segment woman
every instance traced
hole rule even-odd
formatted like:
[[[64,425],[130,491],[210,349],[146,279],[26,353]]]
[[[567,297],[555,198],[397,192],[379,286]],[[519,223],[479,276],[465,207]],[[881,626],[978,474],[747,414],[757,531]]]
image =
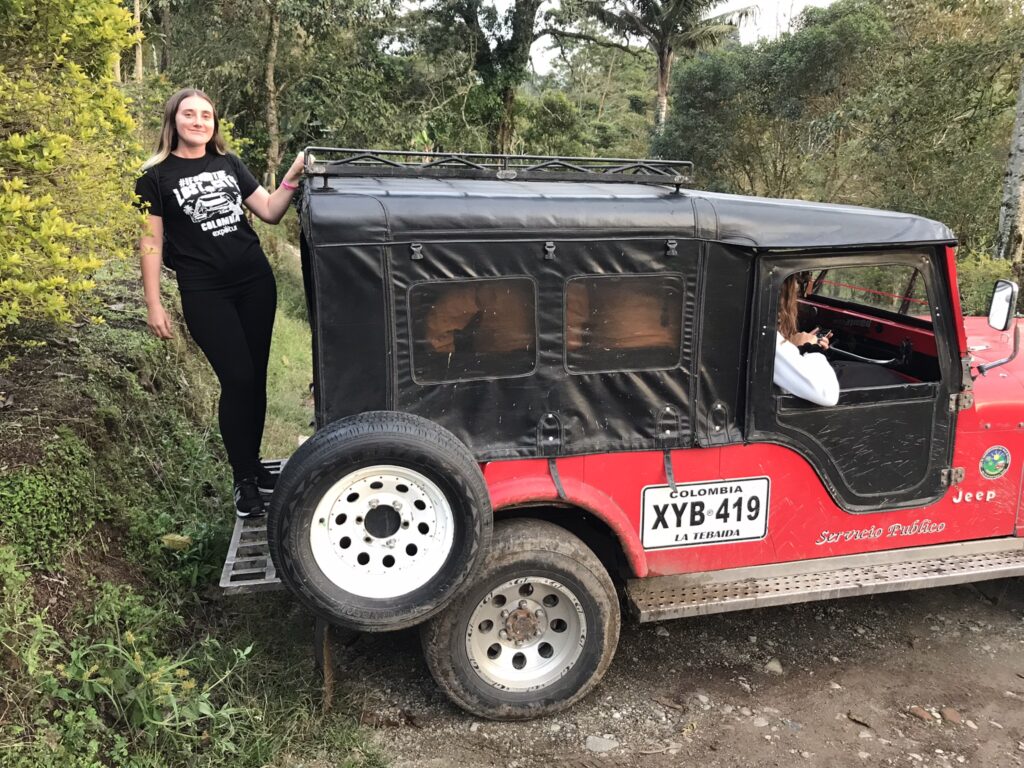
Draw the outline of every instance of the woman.
[[[798,299],[801,283],[798,273],[784,279],[779,300],[778,324],[773,382],[787,392],[819,405],[832,406],[839,401],[839,384],[835,372],[822,352],[828,348],[830,334],[819,337],[817,328],[810,332],[800,332],[797,328]],[[815,350],[802,354],[800,348],[807,344],[815,345]]]
[[[292,199],[303,170],[301,153],[286,172],[279,187],[271,194],[261,186],[238,157],[227,152],[214,103],[203,91],[185,88],[174,94],[166,104],[157,153],[145,163],[135,191],[148,215],[148,228],[140,240],[140,257],[149,328],[160,339],[172,338],[172,324],[162,304],[159,284],[162,261],[175,269],[186,327],[211,364],[220,382],[219,425],[233,473],[235,509],[240,518],[264,513],[260,489],[272,491],[275,477],[264,470],[258,459],[266,411],[266,375],[276,303],[276,283],[257,236],[243,214],[242,204],[267,223],[279,223]]]

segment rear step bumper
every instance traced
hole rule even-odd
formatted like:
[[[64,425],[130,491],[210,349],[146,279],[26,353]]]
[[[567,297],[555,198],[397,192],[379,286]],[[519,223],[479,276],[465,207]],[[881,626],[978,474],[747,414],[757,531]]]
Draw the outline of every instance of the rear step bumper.
[[[690,574],[634,579],[627,583],[626,594],[632,613],[641,622],[647,622],[811,601],[950,585],[1024,575],[1024,539],[1008,538],[941,545]]]
[[[283,585],[278,576],[270,554],[267,536],[267,517],[241,519],[236,517],[234,529],[220,580],[220,587],[226,594],[239,594],[251,592],[283,589]],[[279,475],[285,460],[265,460],[262,465],[273,474]]]

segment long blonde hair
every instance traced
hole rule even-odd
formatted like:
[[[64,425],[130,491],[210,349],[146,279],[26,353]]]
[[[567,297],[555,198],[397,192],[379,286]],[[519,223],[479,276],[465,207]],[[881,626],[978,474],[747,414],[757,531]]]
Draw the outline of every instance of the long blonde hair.
[[[179,139],[176,123],[176,114],[182,102],[187,98],[194,96],[201,98],[209,103],[213,109],[214,121],[214,129],[213,136],[207,144],[207,151],[223,155],[227,153],[227,145],[220,132],[219,116],[215,105],[210,97],[201,90],[193,88],[186,88],[178,91],[170,97],[165,106],[163,120],[158,145],[156,153],[147,159],[142,167],[143,171],[158,164],[167,158],[173,150],[177,148]]]
[[[785,339],[789,340],[798,330],[797,324],[798,308],[798,297],[800,293],[801,281],[799,272],[788,276],[783,282],[780,293],[778,316],[778,330]]]

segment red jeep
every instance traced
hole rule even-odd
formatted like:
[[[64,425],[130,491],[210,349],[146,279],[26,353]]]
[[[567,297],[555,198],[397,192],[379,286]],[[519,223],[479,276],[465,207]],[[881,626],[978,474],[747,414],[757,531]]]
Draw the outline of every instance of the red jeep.
[[[1024,573],[1024,548],[1018,516],[1024,432],[1020,370],[1008,335],[1018,291],[1012,282],[997,283],[989,320],[961,317],[952,232],[941,224],[911,215],[851,207],[713,194],[686,188],[690,166],[681,162],[401,153],[313,149],[301,200],[302,248],[313,337],[317,433],[287,461],[272,501],[267,527],[274,560],[285,584],[316,614],[349,627],[376,632],[421,624],[426,659],[439,685],[462,707],[486,718],[528,718],[566,708],[595,686],[612,660],[619,632],[620,602],[641,622],[779,604],[989,579]],[[873,375],[843,386],[836,406],[813,405],[772,385],[781,285],[793,273],[801,273],[800,327],[832,330],[830,361],[853,361]]]

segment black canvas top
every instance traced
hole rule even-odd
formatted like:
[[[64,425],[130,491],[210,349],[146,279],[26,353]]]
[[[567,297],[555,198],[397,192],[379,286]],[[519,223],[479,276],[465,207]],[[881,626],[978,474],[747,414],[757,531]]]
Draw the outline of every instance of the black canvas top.
[[[955,242],[953,231],[941,223],[917,216],[861,207],[721,194],[649,185],[546,181],[529,182],[452,179],[368,178],[329,178],[325,190],[323,178],[307,181],[309,213],[316,245],[368,242],[477,239],[482,232],[501,237],[599,235],[634,236],[657,232],[763,249],[803,249]],[[358,204],[354,196],[365,198]]]
[[[916,216],[854,207],[716,194],[648,184],[383,177],[325,177],[306,179],[301,204],[303,258],[312,323],[317,427],[368,410],[397,410],[421,415],[451,430],[480,461],[737,442],[743,439],[748,345],[758,257],[792,260],[795,251],[812,258],[854,258],[849,252],[900,252],[899,259],[916,259],[956,240],[947,226]]]

